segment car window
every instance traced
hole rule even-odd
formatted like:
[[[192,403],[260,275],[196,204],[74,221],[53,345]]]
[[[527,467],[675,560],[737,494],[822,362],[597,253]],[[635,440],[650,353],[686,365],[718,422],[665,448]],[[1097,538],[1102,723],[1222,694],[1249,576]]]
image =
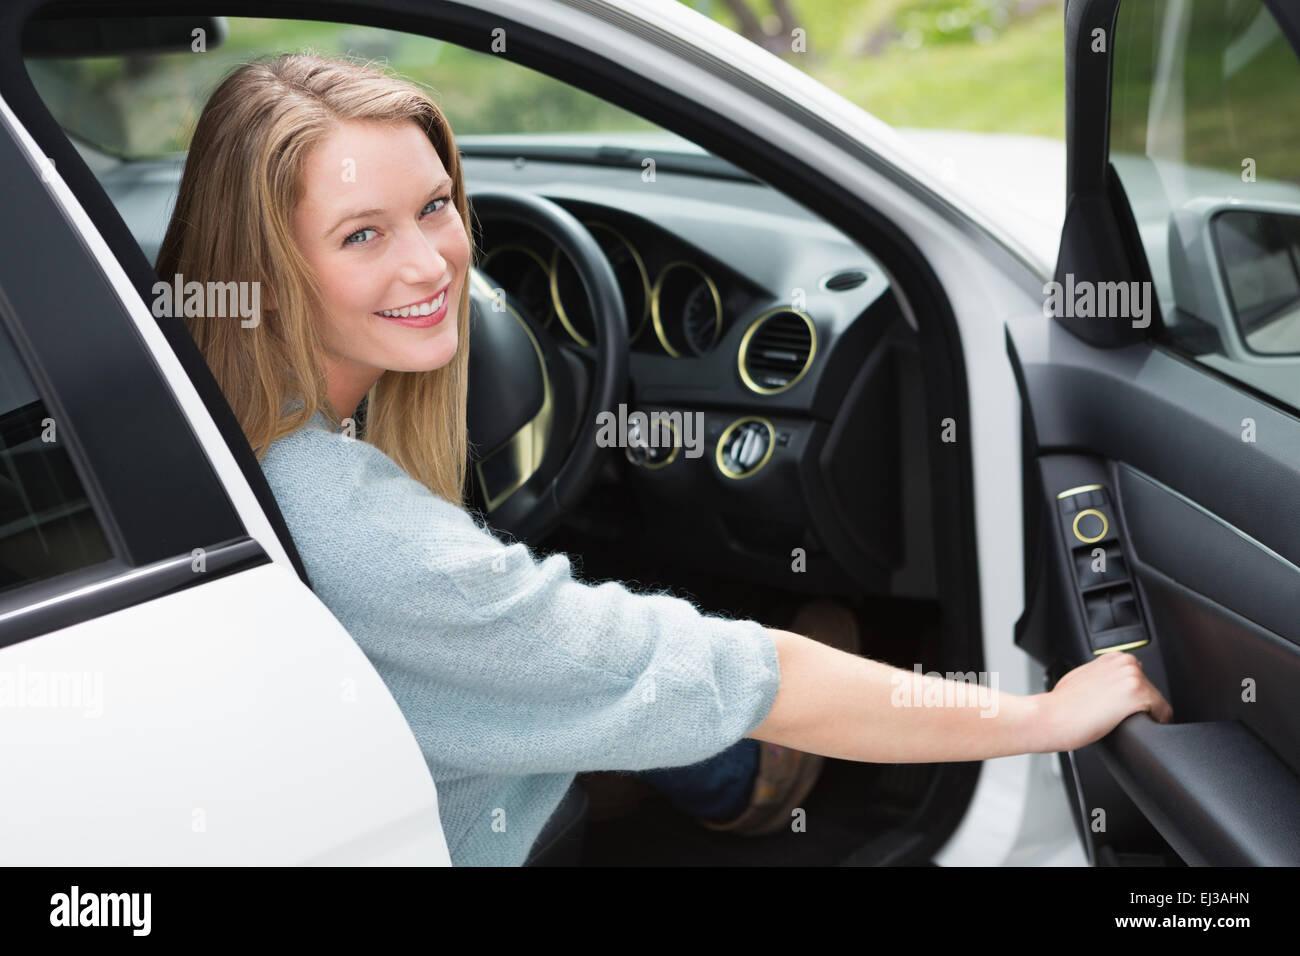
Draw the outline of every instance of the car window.
[[[152,49],[108,56],[62,55],[29,51],[23,62],[37,93],[100,182],[150,263],[155,262],[170,215],[186,151],[203,107],[219,83],[238,66],[253,59],[297,51],[363,59],[426,86],[449,119],[463,156],[496,155],[503,149],[516,153],[525,143],[543,153],[559,145],[566,152],[628,146],[717,159],[692,142],[592,94],[497,55],[414,34],[334,22],[279,19],[220,17],[203,19],[218,28],[196,37],[190,49],[190,25],[185,22],[180,44],[172,38],[167,51]]]
[[[125,159],[158,157],[186,150],[201,108],[223,77],[239,64],[262,55],[293,51],[363,57],[431,88],[457,135],[658,130],[653,124],[577,88],[497,56],[418,35],[377,28],[319,21],[218,17],[225,34],[195,39],[201,50],[90,57],[28,57],[24,63],[36,89],[64,130],[103,153]]]
[[[0,592],[112,559],[111,549],[65,448],[60,444],[56,419],[51,417],[5,328],[0,324]]]
[[[1131,1],[1121,5],[1115,31],[1109,155],[1129,199],[1151,269],[1154,289],[1165,323],[1164,340],[1172,347],[1294,408],[1300,408],[1300,149],[1300,132],[1291,120],[1300,91],[1300,62],[1268,9],[1257,0]]]

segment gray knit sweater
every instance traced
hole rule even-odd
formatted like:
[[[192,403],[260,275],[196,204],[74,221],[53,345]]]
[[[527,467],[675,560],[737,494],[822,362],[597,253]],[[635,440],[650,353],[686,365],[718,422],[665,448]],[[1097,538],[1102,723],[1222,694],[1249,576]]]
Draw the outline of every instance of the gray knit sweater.
[[[575,580],[568,557],[557,553],[540,560],[523,543],[503,544],[468,512],[436,496],[373,445],[337,432],[319,412],[308,425],[272,443],[261,463],[318,596],[357,641],[390,690],[419,743],[437,788],[440,816],[453,865],[520,865],[577,772],[684,766],[704,760],[753,732],[773,705],[780,679],[776,646],[758,622],[702,614],[694,604],[665,592],[633,592],[620,582],[588,584]]]

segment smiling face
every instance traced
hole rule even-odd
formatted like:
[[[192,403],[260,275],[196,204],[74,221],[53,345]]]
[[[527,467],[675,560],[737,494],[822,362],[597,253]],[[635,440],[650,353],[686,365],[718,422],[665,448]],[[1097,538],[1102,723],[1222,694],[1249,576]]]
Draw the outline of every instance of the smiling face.
[[[349,417],[383,371],[428,371],[448,364],[458,345],[458,306],[470,259],[470,242],[452,199],[452,182],[434,146],[414,122],[392,123],[344,121],[304,160],[304,194],[291,219],[296,245],[318,275],[325,313],[318,318],[325,344],[329,402],[340,417]]]

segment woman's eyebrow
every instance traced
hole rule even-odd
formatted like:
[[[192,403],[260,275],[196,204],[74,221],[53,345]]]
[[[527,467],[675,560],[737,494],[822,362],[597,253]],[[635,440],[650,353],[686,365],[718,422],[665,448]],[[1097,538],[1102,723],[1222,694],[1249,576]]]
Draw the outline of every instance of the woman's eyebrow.
[[[370,216],[382,214],[387,210],[376,208],[349,213],[338,219],[336,223],[322,235],[322,239],[327,238],[343,225],[351,220]],[[444,178],[428,192],[427,197],[431,197],[445,186],[451,183],[450,178]]]

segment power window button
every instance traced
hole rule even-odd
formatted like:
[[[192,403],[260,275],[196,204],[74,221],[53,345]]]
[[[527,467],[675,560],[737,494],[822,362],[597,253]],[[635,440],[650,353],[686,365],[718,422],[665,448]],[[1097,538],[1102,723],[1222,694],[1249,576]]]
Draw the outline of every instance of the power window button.
[[[1082,509],[1093,507],[1097,507],[1106,503],[1105,491],[1098,485],[1085,485],[1064,490],[1057,495],[1060,509],[1063,514],[1070,515]]]
[[[1098,633],[1114,629],[1116,625],[1114,611],[1108,596],[1104,593],[1085,597],[1085,605],[1088,627],[1091,632]]]

